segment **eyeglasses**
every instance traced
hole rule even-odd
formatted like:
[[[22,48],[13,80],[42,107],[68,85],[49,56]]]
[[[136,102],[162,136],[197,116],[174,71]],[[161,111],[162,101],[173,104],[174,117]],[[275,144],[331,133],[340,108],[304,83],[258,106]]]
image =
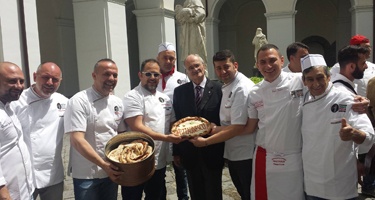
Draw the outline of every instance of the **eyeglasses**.
[[[152,72],[142,72],[142,75],[143,73],[146,77],[150,78],[152,76],[156,78],[159,78],[161,74],[160,73]]]

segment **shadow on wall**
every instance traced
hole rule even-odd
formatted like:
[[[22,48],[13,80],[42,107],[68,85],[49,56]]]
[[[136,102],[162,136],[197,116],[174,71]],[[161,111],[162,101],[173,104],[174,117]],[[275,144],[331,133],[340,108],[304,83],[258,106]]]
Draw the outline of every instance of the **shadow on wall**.
[[[328,66],[333,66],[336,62],[336,41],[331,44],[324,38],[320,36],[310,36],[302,40],[302,43],[307,44],[305,45],[309,46],[309,52],[313,54],[319,54],[323,55],[325,59]]]

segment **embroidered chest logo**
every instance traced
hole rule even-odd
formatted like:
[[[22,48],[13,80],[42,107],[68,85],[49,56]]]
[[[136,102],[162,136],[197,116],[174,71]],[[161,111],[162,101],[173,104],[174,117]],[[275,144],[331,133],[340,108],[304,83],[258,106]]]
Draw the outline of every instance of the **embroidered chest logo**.
[[[116,115],[119,115],[119,107],[117,106],[115,106],[114,109]]]
[[[303,90],[301,89],[297,90],[295,90],[290,92],[290,94],[292,97],[293,98],[299,98],[303,97]]]
[[[66,104],[62,103],[57,103],[56,106],[59,111],[65,111],[66,107]]]
[[[333,113],[340,112],[346,112],[346,109],[347,105],[343,104],[334,104],[331,106],[331,110]]]
[[[178,79],[177,82],[178,84],[182,84],[182,80]]]
[[[162,97],[159,97],[159,101],[162,103],[165,101]]]
[[[254,103],[255,108],[257,109],[263,107],[264,105],[263,101],[261,100],[262,101],[258,101]]]

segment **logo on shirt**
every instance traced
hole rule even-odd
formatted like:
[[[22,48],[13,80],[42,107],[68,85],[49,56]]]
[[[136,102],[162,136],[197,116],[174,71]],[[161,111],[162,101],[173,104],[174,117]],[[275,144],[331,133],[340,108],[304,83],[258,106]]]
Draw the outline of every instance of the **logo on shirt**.
[[[303,90],[301,89],[297,90],[295,90],[290,92],[290,94],[292,97],[293,98],[298,98],[303,97]]]
[[[331,106],[331,110],[333,113],[340,112],[346,112],[346,109],[347,105],[341,104],[334,104]]]
[[[228,97],[229,98],[231,98],[232,94],[232,93],[231,91]]]
[[[254,103],[255,108],[257,109],[264,106],[264,105],[263,101],[258,101]]]
[[[178,79],[177,82],[178,84],[182,84],[182,80]]]
[[[165,101],[162,97],[159,97],[159,101],[162,103]]]
[[[64,112],[66,108],[66,104],[62,103],[57,103],[56,106],[59,112],[62,113],[62,114],[59,115],[61,116]]]

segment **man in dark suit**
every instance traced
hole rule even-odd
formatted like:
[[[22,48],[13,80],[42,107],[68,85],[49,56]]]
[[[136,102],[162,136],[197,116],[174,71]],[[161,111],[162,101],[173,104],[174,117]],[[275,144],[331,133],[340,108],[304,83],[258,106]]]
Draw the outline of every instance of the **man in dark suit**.
[[[224,143],[220,143],[203,147],[196,147],[187,140],[178,144],[174,144],[173,149],[174,162],[179,165],[183,165],[187,171],[188,183],[190,193],[192,200],[222,200],[222,184],[221,180],[224,161],[223,157]],[[174,92],[173,106],[176,116],[176,120],[189,116],[198,116],[203,117],[209,121],[218,125],[220,124],[219,112],[222,95],[221,84],[217,82],[212,81],[205,77],[205,71],[206,65],[201,57],[195,53],[187,56],[184,63],[187,74],[191,82],[182,85],[176,88]]]

